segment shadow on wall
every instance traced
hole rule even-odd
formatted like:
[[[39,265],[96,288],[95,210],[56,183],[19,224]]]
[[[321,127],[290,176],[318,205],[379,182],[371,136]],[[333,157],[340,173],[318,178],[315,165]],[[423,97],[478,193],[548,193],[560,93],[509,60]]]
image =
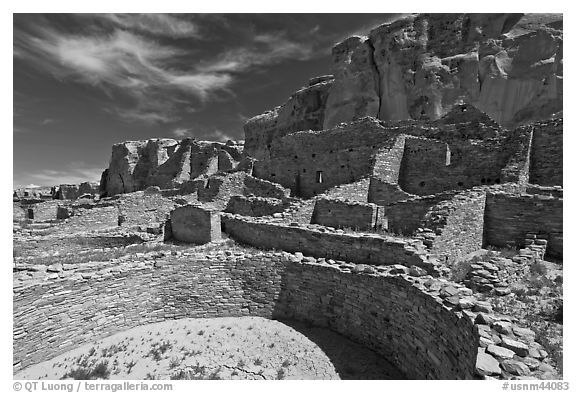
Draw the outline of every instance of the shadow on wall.
[[[278,320],[297,331],[305,336],[314,343],[327,355],[339,376],[342,380],[407,380],[406,376],[397,367],[375,352],[337,333],[328,330],[324,328],[320,328],[312,324],[294,320]]]
[[[441,302],[418,289],[405,279],[397,276],[378,276],[362,274],[345,273],[336,268],[312,264],[287,263],[281,278],[282,282],[272,315],[274,319],[302,321],[309,325],[327,328],[370,349],[394,365],[389,371],[396,377],[403,374],[409,379],[473,379],[478,345],[478,337],[471,322],[466,318],[461,318],[444,307]],[[328,349],[327,354],[346,375],[345,365],[338,362],[337,349],[331,350],[328,343],[308,332],[309,338],[320,346]]]
[[[187,257],[156,262],[151,266],[120,271],[114,270],[102,277],[82,279],[59,279],[15,290],[13,300],[14,343],[13,347],[14,371],[46,360],[82,345],[134,327],[172,319],[253,316],[283,320],[296,320],[327,328],[370,349],[393,364],[410,379],[471,379],[473,375],[478,345],[478,338],[470,321],[444,308],[439,300],[424,293],[402,278],[349,273],[333,267],[292,262],[293,256],[277,253],[256,253],[237,257],[216,254],[209,258]],[[314,335],[314,329],[306,334],[325,349],[343,376],[352,374],[331,344]],[[62,326],[56,324],[66,319],[66,335],[61,334]]]

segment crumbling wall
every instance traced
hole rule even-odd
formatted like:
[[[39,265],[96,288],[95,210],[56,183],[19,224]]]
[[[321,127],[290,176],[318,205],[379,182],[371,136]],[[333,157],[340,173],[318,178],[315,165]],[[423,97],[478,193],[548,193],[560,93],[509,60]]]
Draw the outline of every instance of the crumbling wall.
[[[387,206],[399,201],[413,198],[415,195],[403,191],[398,184],[383,181],[371,175],[369,182],[368,202],[383,206]]]
[[[528,194],[534,194],[538,195],[551,196],[555,198],[563,198],[563,186],[543,186],[528,184],[525,191]]]
[[[350,228],[356,230],[373,230],[382,225],[382,217],[384,214],[384,209],[372,204],[336,199],[320,198],[315,201],[315,205],[311,224],[317,224],[337,228]]]
[[[417,266],[422,267],[430,271],[434,271],[434,264],[428,261],[428,257],[420,242],[369,234],[353,234],[331,231],[324,227],[309,225],[288,225],[281,223],[272,223],[260,219],[222,213],[223,231],[239,242],[261,248],[298,252],[315,257],[336,259],[359,263],[378,265],[402,264],[406,266]]]
[[[218,212],[205,209],[200,206],[188,205],[174,209],[170,214],[170,225],[172,237],[176,240],[189,243],[202,244],[220,240],[221,238],[221,230],[220,217]]]
[[[63,201],[55,200],[48,200],[39,203],[29,204],[23,204],[22,206],[24,209],[27,216],[30,209],[33,211],[33,219],[36,221],[49,221],[57,219],[57,209],[59,205]]]
[[[122,226],[138,230],[147,230],[148,227],[157,227],[165,221],[170,212],[177,205],[174,201],[159,194],[151,194],[143,191],[121,195],[116,203],[119,216],[123,216]]]
[[[485,226],[484,238],[486,244],[501,247],[505,247],[511,244],[523,248],[526,233],[534,233],[540,238],[548,240],[547,254],[561,259],[563,255],[563,199],[539,195],[531,195],[525,194],[517,195],[501,192],[492,192],[487,194],[484,222]]]
[[[361,202],[365,202],[368,200],[369,190],[369,184],[370,180],[367,178],[363,178],[359,180],[351,183],[338,185],[330,188],[324,191],[319,197],[336,198],[345,199],[351,201]]]
[[[319,131],[304,131],[288,135],[276,140],[272,144],[270,158],[255,163],[254,173],[256,177],[275,182],[291,189],[295,196],[309,197],[319,194],[328,189],[337,185],[355,182],[372,174],[377,155],[385,154],[394,148],[398,133],[385,129],[374,118],[365,118],[356,122],[346,124],[329,130]]]
[[[406,236],[412,236],[418,228],[422,228],[424,218],[431,208],[442,201],[453,197],[454,192],[446,192],[433,195],[418,197],[414,197],[387,205],[385,210],[388,223],[388,230],[393,233],[400,234]]]
[[[215,175],[197,180],[194,187],[196,188],[199,202],[208,202],[214,208],[221,210],[225,209],[231,196],[235,195],[254,196],[265,198],[272,198],[284,200],[289,195],[289,191],[277,184],[267,181],[255,178],[243,172],[234,172],[236,173],[221,174]]]
[[[80,273],[69,272],[68,277],[48,280],[15,289],[13,299],[13,362],[15,371],[51,358],[85,344],[134,327],[172,319],[247,316],[296,319],[327,327],[368,347],[391,361],[411,379],[472,379],[478,348],[478,337],[470,320],[442,304],[442,299],[423,285],[382,273],[351,272],[341,264],[329,266],[315,262],[300,263],[295,256],[284,253],[257,253],[226,256],[223,252],[207,256],[195,254],[151,262],[117,263],[112,266],[98,265],[97,270],[80,269]]]
[[[442,201],[431,208],[426,214],[422,223],[422,227],[433,232],[433,239],[429,248],[431,253],[448,264],[453,264],[466,255],[482,248],[484,244],[483,238],[484,228],[484,215],[486,199],[486,190],[480,188],[457,193],[454,197]]]
[[[256,217],[261,216],[267,216],[281,212],[287,207],[282,200],[273,198],[265,198],[250,196],[252,197],[247,197],[239,195],[231,196],[226,207],[225,212],[235,214],[246,216],[252,216]]]
[[[546,186],[563,185],[563,119],[555,119],[537,123],[530,126],[533,130],[532,145],[530,159],[530,174],[529,179],[530,183]]]

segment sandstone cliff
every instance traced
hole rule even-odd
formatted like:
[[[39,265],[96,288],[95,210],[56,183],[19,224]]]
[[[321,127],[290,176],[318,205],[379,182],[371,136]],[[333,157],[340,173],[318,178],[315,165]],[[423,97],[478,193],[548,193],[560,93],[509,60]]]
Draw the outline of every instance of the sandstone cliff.
[[[447,114],[455,104],[469,104],[475,106],[501,125],[508,127],[552,117],[556,113],[562,111],[562,84],[563,34],[562,15],[552,14],[422,14],[408,16],[394,22],[376,27],[365,37],[353,36],[334,46],[332,53],[334,77],[316,80],[297,92],[282,106],[251,119],[245,124],[246,153],[258,159],[267,158],[270,141],[295,131],[329,129],[339,124],[370,116],[385,120],[436,120]]]
[[[269,146],[272,141],[290,133],[301,130],[321,130],[323,126],[325,109],[329,90],[333,83],[333,75],[320,76],[310,80],[307,86],[294,93],[285,104],[272,110],[248,120],[244,127],[245,135],[245,152],[252,157],[259,159],[267,158]]]
[[[226,143],[217,142],[199,141],[188,138],[181,141],[170,139],[154,139],[139,141],[131,141],[115,144],[112,149],[112,155],[109,167],[102,175],[100,190],[103,195],[111,196],[118,194],[142,190],[150,186],[158,186],[162,188],[176,187],[184,182],[202,175],[210,175],[222,170],[235,169],[242,157],[242,146],[230,141]]]

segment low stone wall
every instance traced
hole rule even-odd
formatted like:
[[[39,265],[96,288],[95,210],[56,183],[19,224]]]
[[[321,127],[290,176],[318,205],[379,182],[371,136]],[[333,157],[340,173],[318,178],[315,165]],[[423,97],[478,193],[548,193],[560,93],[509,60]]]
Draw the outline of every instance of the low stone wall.
[[[337,228],[350,228],[356,230],[372,230],[382,223],[382,217],[384,214],[384,209],[374,204],[369,204],[338,199],[320,198],[315,201],[314,210],[311,223]]]
[[[525,192],[528,194],[551,196],[557,198],[563,198],[563,186],[543,186],[528,184]]]
[[[422,228],[424,218],[431,208],[442,201],[452,198],[456,192],[445,192],[434,195],[413,198],[393,203],[386,207],[386,214],[388,222],[388,228],[390,232],[405,235],[413,235],[418,228]]]
[[[341,230],[337,231],[321,226],[277,223],[253,218],[223,213],[222,217],[223,231],[239,242],[265,249],[273,249],[291,252],[300,252],[308,256],[336,259],[359,263],[377,265],[385,265],[402,264],[406,266],[419,266],[430,272],[434,272],[435,264],[429,258],[420,241],[407,240],[373,234],[348,234]]]
[[[526,234],[534,233],[540,238],[548,240],[547,254],[557,258],[563,258],[563,199],[546,196],[525,194],[517,195],[501,192],[487,193],[484,223],[485,221],[485,242],[489,245],[504,247],[512,244],[523,248]]]
[[[267,216],[284,211],[285,206],[282,200],[273,198],[250,197],[240,196],[232,196],[228,202],[225,212],[247,216],[259,217],[260,216]]]
[[[283,199],[289,196],[290,191],[277,184],[268,181],[255,178],[243,172],[234,172],[236,173],[220,174],[214,175],[204,179],[197,180],[196,184],[198,200],[202,202],[209,202],[215,209],[224,210],[227,205],[229,198],[234,195],[254,196],[266,198],[270,198]]]
[[[330,328],[365,345],[394,362],[411,379],[464,379],[473,377],[479,342],[471,321],[445,305],[437,292],[445,283],[429,288],[424,284],[426,277],[419,279],[406,276],[393,276],[387,271],[367,270],[342,262],[303,261],[303,257],[282,253],[259,253],[228,255],[222,252],[208,255],[187,254],[154,261],[92,265],[92,271],[85,266],[71,265],[72,271],[63,271],[50,279],[15,289],[13,300],[14,371],[51,358],[79,346],[137,326],[166,320],[192,317],[199,318],[252,315],[270,318],[286,318],[307,321]]]
[[[57,219],[57,210],[59,205],[62,205],[62,201],[56,200],[50,200],[31,205],[23,206],[26,214],[28,217],[28,210],[31,209],[33,210],[33,219],[36,221],[49,221]]]

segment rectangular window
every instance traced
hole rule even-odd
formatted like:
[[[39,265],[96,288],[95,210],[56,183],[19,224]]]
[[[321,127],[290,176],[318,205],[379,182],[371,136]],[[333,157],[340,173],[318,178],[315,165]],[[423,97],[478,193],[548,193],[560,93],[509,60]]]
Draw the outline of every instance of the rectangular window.
[[[323,175],[322,171],[317,171],[316,174],[316,182],[319,183],[323,183]]]

